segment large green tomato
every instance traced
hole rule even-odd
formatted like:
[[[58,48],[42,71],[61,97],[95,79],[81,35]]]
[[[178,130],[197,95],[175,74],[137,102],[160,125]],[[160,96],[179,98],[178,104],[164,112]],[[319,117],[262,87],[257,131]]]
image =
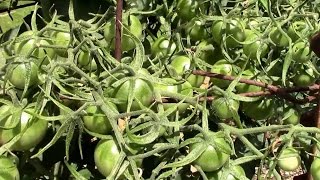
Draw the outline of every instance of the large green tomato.
[[[35,147],[38,143],[39,144],[44,137],[48,128],[48,122],[42,119],[39,119],[35,118],[31,115],[24,111],[23,111],[20,118],[20,122],[17,125],[17,126],[11,129],[0,129],[0,145],[2,145],[8,142],[17,135],[26,127],[28,128],[27,129],[22,136],[11,148],[12,150],[21,151],[25,151]],[[0,107],[0,113],[1,117],[6,117],[0,120],[0,125],[5,127],[9,127],[12,126],[12,118],[13,110],[12,106],[4,105]],[[27,123],[33,123],[28,127],[27,127]],[[27,109],[33,111],[35,111],[32,109]]]
[[[198,0],[179,0],[177,6],[177,13],[179,18],[183,20],[188,21],[195,17],[196,17],[199,12],[199,4]]]
[[[71,39],[70,33],[63,32],[59,32],[57,31],[53,33],[54,40],[53,41],[54,45],[61,46],[65,48],[66,49],[55,49],[55,51],[59,56],[64,57],[68,57],[67,49],[70,43]]]
[[[312,176],[313,180],[320,180],[320,170],[319,172],[320,166],[320,158],[315,157],[315,158],[312,163],[310,168],[310,172]]]
[[[226,61],[226,60],[223,59],[218,61],[212,66],[211,72],[214,73],[216,73],[224,75],[234,75],[234,72],[233,65]],[[211,80],[212,84],[221,88],[225,88],[228,87],[231,82],[231,81],[224,80],[216,78],[211,78]]]
[[[239,102],[233,99],[228,99],[224,97],[220,97],[218,98],[213,100],[212,103],[212,107],[214,114],[218,116],[221,119],[228,119],[233,117],[233,112],[236,113],[238,112],[239,106]]]
[[[95,106],[88,106],[85,110],[88,114],[83,116],[83,118],[84,126],[89,130],[96,133],[103,134],[110,134],[112,130],[112,128],[109,121],[114,120],[112,119],[109,120],[102,110],[99,107]],[[113,110],[117,111],[117,109],[115,105],[113,104],[112,103]]]
[[[141,109],[138,102],[136,101],[140,101],[143,106],[148,107],[151,105],[154,99],[154,92],[153,85],[149,81],[142,79],[136,79],[132,80],[128,79],[128,80],[124,82],[117,87],[115,89],[112,96],[121,102],[118,106],[120,112],[126,112],[128,103],[129,93],[131,90],[133,93],[134,97],[131,108],[131,111],[139,110]],[[130,82],[133,82],[133,89],[130,89]]]
[[[308,68],[304,69],[301,67],[296,69],[296,74],[293,78],[293,81],[296,86],[309,86],[315,83],[316,79],[316,76],[311,68]]]
[[[226,162],[229,159],[230,155],[223,152],[216,147],[214,147],[211,145],[207,144],[205,151],[200,155],[198,159],[196,159],[193,163],[201,167],[203,171],[208,172],[212,172],[217,170],[223,166]],[[215,136],[215,133],[210,131],[209,134],[210,138],[212,138],[216,144],[219,144],[219,146],[223,146],[224,148],[229,150],[231,151],[230,145],[226,142],[224,138],[218,137]],[[193,150],[202,143],[207,143],[205,142],[198,142],[200,143],[191,144],[190,147],[190,152]]]
[[[192,41],[196,41],[203,40],[208,38],[208,33],[204,25],[201,20],[196,19],[192,19],[191,22],[188,23],[185,30],[186,34],[190,36],[190,38]]]
[[[251,59],[257,59],[258,54],[260,58],[264,57],[268,54],[268,50],[269,48],[267,44],[261,40],[259,40],[260,34],[253,33],[249,33],[249,35],[247,35],[246,40],[246,41],[251,42],[253,43],[248,44],[244,44],[243,47],[243,51],[245,55]],[[252,42],[253,41],[255,42]]]
[[[18,64],[12,63],[12,64],[8,66],[7,73],[6,75],[8,79],[12,85],[19,89],[24,89],[25,85],[27,83],[27,79],[28,75],[30,77],[28,87],[30,87],[37,84],[38,82],[38,69],[37,65],[33,62],[28,63],[26,62],[22,62]],[[31,69],[28,71],[29,67]]]
[[[311,59],[312,53],[312,52],[309,46],[309,43],[305,42],[295,42],[292,48],[292,59],[299,63],[305,63]]]
[[[284,117],[286,117],[285,119],[281,119],[283,120],[283,124],[289,124],[296,125],[300,123],[300,119],[301,115],[300,114],[296,109],[290,108],[286,108],[285,111]],[[290,112],[290,116],[289,114]]]
[[[222,178],[222,176],[226,178],[225,180],[240,180],[240,176],[246,177],[246,175],[244,169],[240,166],[234,166],[229,169],[233,171],[231,171],[227,174],[225,174],[224,169],[221,169],[213,172],[207,173],[207,176],[208,180],[221,180]]]
[[[142,35],[143,28],[141,23],[139,19],[135,16],[131,15],[128,17],[124,17],[123,22],[122,22],[125,28],[121,28],[123,33],[121,41],[122,50],[124,51],[128,51],[134,49],[136,46],[134,42],[130,36],[129,38],[129,32],[130,32],[136,37],[140,39]],[[115,23],[115,18],[113,18],[109,21],[108,21],[104,28],[104,36],[106,40],[106,41],[111,43],[111,49],[115,49]]]
[[[16,55],[28,56],[28,53],[30,53],[30,55],[38,59],[39,63],[37,64],[48,64],[49,62],[48,58],[52,59],[55,55],[55,53],[54,49],[50,48],[46,48],[40,47],[37,46],[45,45],[49,45],[53,44],[49,41],[43,39],[39,40],[36,41],[35,37],[33,35],[33,31],[27,31],[23,33],[18,37],[24,37],[29,36],[34,37],[34,38],[17,43],[16,42],[14,48]],[[35,44],[35,46],[33,49],[33,45]],[[32,51],[32,52],[29,51],[33,50]]]
[[[236,85],[236,89],[238,93],[240,93],[255,92],[260,91],[264,89],[261,87],[256,86],[243,83],[239,83]],[[249,69],[245,70],[242,74],[242,78],[249,79],[255,79],[255,74],[253,70],[252,69]]]
[[[90,52],[86,51],[82,51],[82,49],[79,54],[78,59],[77,61],[79,66],[84,68],[85,70],[90,71],[95,71],[97,69],[97,65]]]
[[[287,147],[289,148],[284,149],[280,155],[279,154],[278,165],[282,170],[287,171],[293,171],[300,167],[301,163],[301,158],[298,151],[295,149],[291,147]]]
[[[176,44],[172,41],[170,41],[167,37],[163,36],[162,36],[158,38],[157,38],[153,43],[151,47],[151,51],[153,56],[156,57],[156,56],[162,58],[160,57],[164,57],[170,55],[175,52],[176,48]]]
[[[97,145],[94,152],[94,159],[95,165],[96,165],[99,172],[106,177],[109,176],[112,170],[115,166],[120,156],[120,152],[114,139],[110,139],[108,140],[101,140]]]
[[[191,68],[191,59],[186,56],[176,56],[172,61],[170,65],[171,65],[177,74],[181,76],[182,75],[188,70]],[[203,83],[205,77],[203,76],[195,75],[191,74],[187,79],[188,82],[194,87],[200,87]]]
[[[245,114],[246,115],[251,118],[257,120],[263,120],[271,116],[272,113],[274,109],[273,105],[273,101],[270,99],[263,99],[253,102],[243,102],[242,105],[242,109]]]
[[[20,180],[20,175],[15,163],[9,158],[4,156],[0,156],[0,179],[3,180]]]
[[[270,38],[273,43],[277,46],[282,47],[287,47],[289,44],[289,40],[275,27],[275,28],[272,29],[270,33]],[[284,30],[283,28],[284,32],[287,32]]]

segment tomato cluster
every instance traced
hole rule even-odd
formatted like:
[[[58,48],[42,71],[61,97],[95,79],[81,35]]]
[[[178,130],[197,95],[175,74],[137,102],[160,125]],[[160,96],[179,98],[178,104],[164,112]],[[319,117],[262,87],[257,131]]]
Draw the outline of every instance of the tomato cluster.
[[[67,2],[57,1],[56,5],[69,7],[68,11],[47,2],[40,1],[42,11],[35,10],[28,25],[5,33],[1,38],[0,55],[5,64],[1,67],[0,122],[0,167],[8,168],[8,174],[0,174],[0,178],[14,179],[18,177],[39,179],[49,176],[53,178],[70,176],[70,179],[88,179],[92,178],[129,179],[248,179],[256,175],[260,177],[261,169],[265,166],[276,176],[285,171],[295,171],[305,165],[315,179],[319,176],[317,158],[311,163],[306,159],[311,157],[311,145],[318,143],[314,135],[320,132],[313,128],[303,127],[301,117],[317,105],[311,100],[305,103],[304,98],[311,99],[317,95],[314,89],[319,76],[318,63],[309,45],[309,38],[319,29],[317,16],[310,12],[315,4],[296,1],[265,2],[261,1],[231,2],[227,1],[170,0],[166,1],[152,0],[124,0],[122,18],[119,23],[121,35],[116,38],[116,4],[111,2],[108,10],[103,2],[88,3],[87,11],[81,0]],[[121,59],[115,59],[113,55],[121,49]],[[46,169],[30,173],[30,167]],[[82,11],[93,18],[78,14]],[[121,38],[121,44],[117,44],[116,39]],[[14,158],[18,158],[22,161],[15,163]],[[58,157],[52,160],[53,153]],[[99,4],[101,11],[95,9]]]

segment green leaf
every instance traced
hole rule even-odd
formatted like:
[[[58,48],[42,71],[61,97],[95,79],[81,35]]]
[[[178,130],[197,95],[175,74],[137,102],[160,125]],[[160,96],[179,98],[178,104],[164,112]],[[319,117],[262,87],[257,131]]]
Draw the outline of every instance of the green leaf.
[[[64,160],[64,162],[66,165],[68,169],[74,178],[78,180],[85,180],[90,179],[91,175],[92,176],[89,170],[83,171],[81,169],[81,173],[80,170],[78,173],[76,169],[76,165],[75,164],[71,164],[71,165],[66,161],[68,160]],[[85,176],[87,177],[84,177]]]

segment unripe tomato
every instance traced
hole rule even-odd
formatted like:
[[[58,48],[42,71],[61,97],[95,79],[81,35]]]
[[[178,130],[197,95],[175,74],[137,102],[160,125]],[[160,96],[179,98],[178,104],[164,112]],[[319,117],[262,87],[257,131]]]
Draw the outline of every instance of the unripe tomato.
[[[224,169],[221,169],[213,172],[207,173],[207,176],[208,180],[221,180],[222,178],[222,176],[227,178],[224,180],[238,180],[240,176],[246,177],[246,175],[244,169],[240,166],[234,166],[230,168],[234,171],[233,172],[232,174],[231,172],[226,175],[225,174]]]
[[[95,71],[97,69],[97,65],[95,61],[91,55],[90,52],[86,51],[83,51],[81,50],[78,57],[78,61],[77,61],[79,66],[84,68],[85,70],[90,71]]]
[[[15,163],[9,158],[4,156],[0,156],[0,179],[3,180],[20,180],[20,175]]]
[[[199,12],[199,4],[198,0],[179,0],[177,6],[177,13],[179,18],[186,21],[190,20],[195,17],[196,17]]]
[[[38,39],[36,43],[35,36],[34,38],[17,43],[16,42],[14,48],[16,56],[17,55],[20,55],[25,56],[33,49],[33,50],[30,55],[37,58],[39,62],[39,64],[41,63],[46,65],[47,64],[49,63],[48,56],[51,60],[54,57],[55,53],[54,49],[50,48],[46,48],[40,47],[37,46],[45,45],[49,45],[53,44],[49,41],[43,39],[39,40]],[[19,37],[33,36],[33,31],[27,31],[19,35]],[[37,45],[33,48],[33,45],[33,44]]]
[[[186,56],[176,56],[172,61],[170,65],[171,65],[177,74],[177,75],[181,76],[182,75],[188,70],[191,68],[191,59]],[[191,74],[187,79],[188,82],[194,87],[200,87],[203,82],[205,77],[203,76],[195,75]]]
[[[211,71],[212,73],[216,73],[226,75],[233,75],[234,73],[233,67],[232,64],[229,63],[225,60],[224,59],[217,61],[212,67]],[[231,82],[231,81],[224,80],[216,78],[211,78],[210,82],[214,83],[212,84],[221,88],[225,88],[228,87]]]
[[[257,86],[251,85],[243,83],[238,83],[236,86],[237,92],[240,93],[255,92],[260,91],[264,88]],[[248,69],[246,70],[242,73],[242,75],[243,73],[242,78],[249,79],[254,79],[255,75],[254,71],[252,69]]]
[[[243,47],[243,51],[245,55],[251,59],[257,59],[257,55],[259,54],[260,58],[264,57],[268,54],[268,50],[269,48],[267,44],[261,40],[258,40],[260,35],[259,34],[251,33],[247,36],[246,41],[252,42],[250,41],[255,41],[252,43],[248,44],[244,44]]]
[[[135,37],[140,38],[141,38],[143,29],[142,25],[140,21],[136,16],[131,15],[128,17],[124,17],[122,22],[125,28],[127,29],[122,28],[122,32],[121,46],[123,51],[128,51],[134,49],[136,46],[133,40],[129,36],[129,32],[131,32]],[[115,26],[115,18],[113,18],[109,21],[108,21],[104,28],[104,36],[107,42],[112,44],[110,49],[115,49]]]
[[[297,41],[300,37],[306,37],[306,35],[302,33],[304,33],[308,31],[309,29],[308,24],[304,21],[296,21],[294,22],[289,26],[288,30],[288,34],[290,38],[291,38],[293,42]]]
[[[320,170],[319,172],[320,166],[320,158],[315,157],[315,158],[312,163],[310,168],[310,172],[312,176],[313,180],[320,180]]]
[[[7,75],[6,73],[8,79],[12,85],[19,89],[24,89],[26,82],[27,84],[27,79],[28,75],[30,77],[28,87],[30,87],[37,84],[38,82],[38,69],[37,65],[33,62],[28,63],[26,62],[22,62],[18,64],[12,63],[12,64],[8,66],[7,73]],[[28,68],[30,68],[29,72],[28,69]]]
[[[216,47],[213,47],[213,49],[205,49],[209,44],[210,43],[206,41],[202,41],[198,44],[197,49],[198,52],[198,49],[202,49],[201,50],[199,54],[199,58],[203,60],[209,64],[213,65],[214,64],[219,60],[223,59],[224,57],[222,53],[220,48]]]
[[[112,119],[109,120],[102,110],[99,107],[95,106],[88,106],[85,110],[88,115],[84,115],[82,119],[83,119],[84,125],[87,129],[93,132],[101,134],[110,134],[110,133],[112,130],[112,128],[109,121],[110,121],[114,120]],[[116,105],[112,104],[114,106],[112,106],[115,111],[117,111]]]
[[[315,83],[316,79],[316,77],[312,69],[310,68],[304,69],[300,67],[296,70],[297,74],[294,76],[293,81],[296,86],[309,86]]]
[[[212,107],[214,114],[218,116],[221,119],[225,119],[232,118],[233,116],[232,112],[233,112],[237,113],[239,108],[239,102],[233,99],[228,99],[224,97],[220,97],[218,98],[213,100],[212,103]]]
[[[42,119],[39,119],[35,118],[31,115],[24,111],[23,111],[20,118],[20,122],[17,125],[17,126],[11,129],[0,129],[0,145],[2,145],[8,142],[17,135],[26,127],[28,123],[32,123],[27,129],[22,136],[11,148],[12,150],[21,151],[25,151],[35,147],[38,143],[39,144],[44,137],[48,128],[48,122]],[[10,114],[7,117],[0,120],[0,125],[4,127],[8,127],[12,126],[12,116],[13,112],[12,111],[12,107],[7,105],[4,105],[0,107],[0,114],[2,117],[6,114]],[[31,109],[30,109],[28,110],[35,111]]]
[[[293,113],[285,119],[283,119],[283,124],[289,124],[296,125],[300,123],[300,118],[301,116],[299,112],[295,109],[291,108],[289,108],[285,109],[285,111],[284,117],[285,117],[289,114],[287,113]]]
[[[210,172],[215,171],[222,167],[226,162],[229,159],[230,155],[223,152],[216,147],[214,147],[208,144],[204,152],[200,155],[198,159],[196,159],[193,163],[201,167],[202,170],[206,172]],[[215,136],[215,133],[210,131],[209,134],[210,138],[212,138],[216,144],[219,144],[219,146],[223,146],[226,149],[231,150],[230,146],[226,141],[224,138],[218,137]],[[190,145],[190,152],[193,150],[202,143],[207,143],[205,142],[198,142],[200,143],[195,143]]]
[[[115,166],[120,156],[120,152],[114,139],[109,139],[107,140],[101,140],[97,145],[94,152],[94,159],[95,165],[96,165],[99,172],[106,177],[109,176],[112,170]]]
[[[278,165],[282,170],[287,171],[293,171],[300,167],[301,163],[301,158],[298,151],[295,149],[291,147],[287,147],[289,148],[284,149],[280,155],[279,154]]]
[[[188,23],[188,24],[185,30],[186,34],[189,35],[191,40],[196,41],[202,40],[207,38],[208,36],[207,30],[206,29],[204,25],[201,20],[196,19],[192,19],[192,21]]]
[[[53,42],[55,45],[64,47],[66,49],[55,49],[55,51],[59,56],[64,57],[68,57],[67,49],[70,43],[71,39],[70,33],[63,32],[59,32],[57,31],[53,33],[54,40]]]
[[[305,42],[297,42],[293,45],[292,50],[292,59],[299,63],[305,63],[311,59],[312,52],[309,47],[309,43]]]
[[[158,38],[157,38],[152,45],[151,48],[152,55],[155,57],[156,56],[161,58],[172,54],[176,49],[176,44],[172,41],[163,36],[162,36]]]
[[[130,9],[134,9],[135,8],[140,11],[146,10],[150,10],[152,8],[152,4],[151,0],[128,0],[126,1]]]
[[[282,47],[287,47],[289,44],[289,40],[275,27],[275,28],[272,29],[270,33],[270,38],[273,43],[277,46]],[[285,32],[287,32],[284,29],[282,30]]]
[[[257,120],[262,120],[267,118],[270,117],[273,111],[273,103],[271,99],[264,99],[260,100],[252,102],[243,102],[242,105],[242,109],[245,114],[246,115],[251,118]]]

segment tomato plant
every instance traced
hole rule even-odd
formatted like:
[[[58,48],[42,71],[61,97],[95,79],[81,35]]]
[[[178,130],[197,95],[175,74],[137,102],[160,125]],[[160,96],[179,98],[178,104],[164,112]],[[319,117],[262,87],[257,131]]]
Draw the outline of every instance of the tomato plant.
[[[221,179],[232,180],[236,180],[240,179],[241,176],[246,177],[246,175],[244,169],[240,166],[231,166],[233,167],[228,170],[231,170],[231,172],[229,171],[230,172],[226,174],[225,171],[225,169],[221,169],[217,171],[213,172],[207,173],[208,180],[217,180]]]
[[[242,104],[242,108],[241,108],[246,115],[251,118],[256,120],[260,120],[265,119],[271,116],[273,111],[274,111],[273,102],[271,99],[263,99],[253,102],[243,102]]]
[[[20,175],[15,163],[9,158],[4,156],[0,156],[0,166],[1,170],[0,173],[0,177],[1,179],[12,180],[18,180],[20,179]]]
[[[312,177],[314,180],[319,180],[320,178],[320,170],[319,172],[320,164],[320,158],[318,158],[316,157],[313,161],[311,165],[310,170]]]
[[[236,90],[240,93],[255,92],[260,91],[264,88],[256,86],[242,83],[238,83],[236,87]],[[255,74],[254,70],[250,69],[245,70],[242,74],[242,77],[248,79],[255,79]]]
[[[291,171],[296,170],[299,166],[300,168],[301,163],[301,159],[298,151],[295,149],[291,147],[287,147],[289,148],[284,149],[280,155],[278,161],[278,165],[282,170],[287,171]]]
[[[171,55],[176,49],[176,44],[172,41],[171,41],[166,37],[164,36],[160,36],[162,37],[157,38],[153,43],[151,47],[151,51],[154,57],[155,56],[162,57],[164,56]]]
[[[28,81],[28,83],[27,87],[30,87],[37,84],[38,82],[38,69],[37,65],[33,62],[27,63],[29,62],[17,62],[17,64],[15,63],[10,64],[8,67],[6,76],[12,85],[19,89],[24,89],[24,88]],[[28,80],[27,78],[29,78],[29,82]]]
[[[301,116],[299,112],[296,109],[292,108],[286,108],[285,111],[284,118],[281,120],[283,120],[283,124],[290,124],[295,125],[299,124],[300,120],[300,116]]]
[[[177,11],[178,17],[182,19],[182,20],[186,20],[186,21],[190,20],[194,17],[196,17],[199,12],[199,2],[195,0],[179,0],[177,6]]]
[[[306,31],[310,29],[309,28],[306,22],[302,21],[293,21],[295,22],[291,23],[288,29],[288,33],[289,37],[293,40],[291,41],[296,41],[301,38],[299,37],[303,37],[306,35],[302,33],[308,32]]]
[[[90,53],[91,52],[84,51],[80,51],[78,58],[78,61],[77,61],[80,67],[82,67],[87,70],[90,71],[95,71],[97,69],[97,65],[94,59]]]
[[[62,48],[56,49],[55,50],[55,51],[59,56],[64,57],[68,57],[67,49],[70,43],[71,38],[70,33],[64,32],[60,32],[56,31],[58,32],[54,32],[52,36],[54,37],[53,44],[60,46],[62,46]]]
[[[292,55],[292,59],[299,63],[305,63],[311,59],[311,51],[308,45],[308,43],[304,42],[297,42],[293,45],[292,49],[293,49]]]
[[[222,97],[216,98],[218,99],[213,100],[212,104],[212,108],[214,112],[219,118],[224,119],[232,118],[233,117],[233,113],[237,113],[237,112],[239,108],[239,102],[233,99],[226,98]]]
[[[234,69],[233,65],[227,62],[227,61],[223,59],[218,61],[212,66],[211,72],[214,73],[216,73],[226,75],[233,75],[234,73]],[[211,78],[211,80],[210,81],[215,85],[221,88],[225,88],[229,86],[230,82],[230,81],[218,79],[216,78]]]
[[[187,35],[189,35],[191,40],[195,41],[204,40],[208,37],[208,33],[206,28],[205,27],[203,22],[197,19],[192,19],[191,22],[188,23],[185,30]]]
[[[252,59],[257,59],[258,56],[261,57],[261,58],[266,56],[268,52],[268,45],[264,42],[258,39],[261,35],[252,32],[252,33],[249,34],[251,35],[247,35],[246,40],[246,41],[253,42],[249,44],[244,44],[243,47],[243,51],[246,56]]]
[[[288,38],[281,33],[280,30],[275,27],[271,30],[270,34],[270,38],[273,43],[277,46],[282,47],[287,47],[289,45],[289,41]],[[286,32],[284,29],[283,31],[286,33]]]

